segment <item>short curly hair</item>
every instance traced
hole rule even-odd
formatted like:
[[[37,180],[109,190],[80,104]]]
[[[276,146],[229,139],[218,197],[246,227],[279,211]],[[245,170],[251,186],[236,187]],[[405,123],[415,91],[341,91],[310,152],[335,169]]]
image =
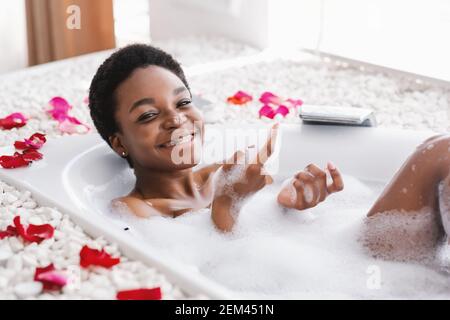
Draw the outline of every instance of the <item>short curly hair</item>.
[[[134,44],[122,48],[115,52],[101,64],[92,80],[89,91],[89,101],[90,115],[97,130],[103,139],[112,147],[108,137],[121,130],[115,116],[117,105],[115,92],[118,86],[130,76],[135,69],[140,68],[144,68],[153,65],[164,68],[174,73],[184,84],[190,92],[190,89],[183,71],[179,63],[171,55],[164,51],[151,45],[139,44]],[[134,168],[131,159],[127,156],[127,160],[131,168]]]

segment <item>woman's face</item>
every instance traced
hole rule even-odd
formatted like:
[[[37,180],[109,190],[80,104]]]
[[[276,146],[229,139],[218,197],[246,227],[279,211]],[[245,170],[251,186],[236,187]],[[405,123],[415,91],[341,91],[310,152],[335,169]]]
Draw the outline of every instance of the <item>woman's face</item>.
[[[116,101],[117,105],[116,118],[121,129],[112,139],[113,148],[119,153],[126,151],[131,158],[135,168],[139,167],[144,168],[163,171],[171,171],[189,168],[194,166],[198,163],[202,146],[202,141],[204,125],[200,112],[193,104],[189,91],[178,77],[170,71],[157,66],[150,66],[136,69],[129,78],[122,82],[116,90]]]

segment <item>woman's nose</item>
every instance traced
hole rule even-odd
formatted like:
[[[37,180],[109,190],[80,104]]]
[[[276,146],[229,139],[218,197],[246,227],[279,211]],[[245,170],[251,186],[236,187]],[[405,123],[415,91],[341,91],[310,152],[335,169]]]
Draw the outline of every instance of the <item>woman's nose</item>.
[[[163,125],[164,129],[168,130],[173,129],[179,128],[187,119],[185,115],[181,113],[173,113],[166,118],[168,119],[164,121]]]

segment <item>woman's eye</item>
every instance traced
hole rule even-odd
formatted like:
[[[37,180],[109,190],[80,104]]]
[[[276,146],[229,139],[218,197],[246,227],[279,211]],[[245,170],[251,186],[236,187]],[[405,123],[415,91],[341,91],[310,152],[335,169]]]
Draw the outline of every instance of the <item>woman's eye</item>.
[[[155,117],[154,116],[158,113],[150,112],[149,112],[142,114],[138,119],[138,121],[151,119]]]
[[[178,107],[182,107],[187,106],[191,104],[191,100],[183,100],[179,102],[177,106]]]

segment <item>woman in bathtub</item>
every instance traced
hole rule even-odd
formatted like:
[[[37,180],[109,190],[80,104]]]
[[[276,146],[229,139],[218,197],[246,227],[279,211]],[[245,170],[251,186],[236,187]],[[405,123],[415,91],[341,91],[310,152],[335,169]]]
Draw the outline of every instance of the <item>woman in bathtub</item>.
[[[126,159],[134,171],[136,178],[135,188],[127,195],[113,201],[125,204],[137,216],[144,217],[159,214],[175,217],[187,212],[210,206],[212,219],[217,228],[223,231],[228,231],[232,229],[241,205],[246,199],[272,181],[270,176],[264,175],[262,171],[264,163],[272,152],[277,130],[276,125],[272,128],[266,144],[259,152],[255,159],[246,159],[244,152],[238,152],[224,164],[214,164],[194,172],[192,168],[200,161],[195,156],[199,154],[202,144],[204,126],[200,112],[193,104],[189,87],[180,65],[168,54],[156,48],[145,45],[132,45],[117,51],[100,66],[91,83],[89,101],[91,116],[99,133],[118,155]],[[326,171],[312,164],[294,176],[290,185],[279,192],[278,201],[282,206],[301,210],[315,206],[329,195],[343,189],[343,182],[339,171],[330,163],[327,168],[331,181],[328,185]],[[180,164],[172,158],[179,152],[184,155],[189,154],[190,159]],[[303,190],[307,190],[306,199],[303,195]]]
[[[224,164],[214,164],[194,172],[192,169],[198,162],[196,149],[201,148],[204,128],[200,113],[192,103],[190,90],[180,65],[167,53],[148,45],[132,45],[117,51],[100,66],[91,84],[89,98],[91,116],[99,133],[118,155],[126,159],[136,175],[136,186],[128,195],[114,200],[115,203],[123,203],[137,216],[144,217],[159,214],[175,217],[192,210],[211,206],[212,221],[222,231],[231,231],[244,200],[271,182],[271,178],[262,172],[264,163],[273,149],[277,127],[273,127],[266,144],[251,163],[241,164],[246,154],[238,152]],[[448,223],[439,218],[439,212],[448,212],[444,202],[438,203],[438,186],[442,181],[442,193],[450,200],[449,172],[450,162],[448,155],[449,139],[445,137],[434,137],[420,146],[399,171],[369,212],[367,220],[366,244],[375,252],[394,258],[400,257],[400,253],[420,247],[427,253],[445,236],[442,225],[448,230]],[[343,181],[338,169],[329,162],[325,171],[312,164],[293,176],[291,183],[281,189],[277,197],[278,203],[287,208],[302,210],[316,206],[330,195],[343,189]],[[405,224],[392,220],[392,216],[422,221],[421,227],[411,231],[404,228]],[[191,157],[189,163],[175,164],[173,160],[174,148],[180,149]]]

